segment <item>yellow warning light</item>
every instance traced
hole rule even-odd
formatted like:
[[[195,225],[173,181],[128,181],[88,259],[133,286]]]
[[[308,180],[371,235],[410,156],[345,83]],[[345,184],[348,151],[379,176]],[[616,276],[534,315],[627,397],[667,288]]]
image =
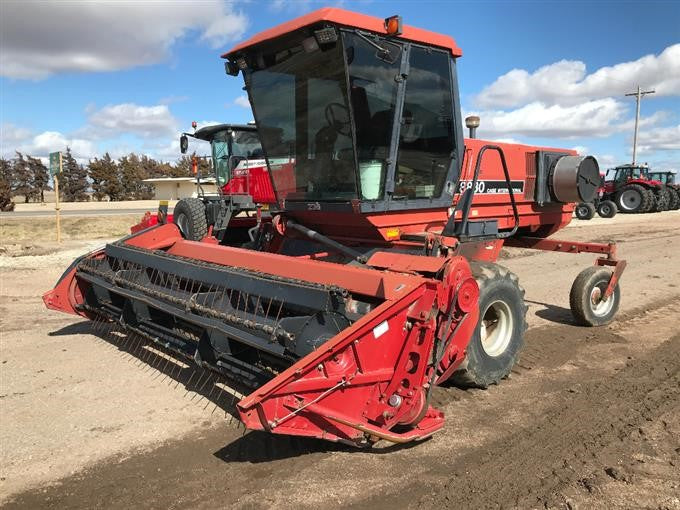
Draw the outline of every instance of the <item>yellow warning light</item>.
[[[396,228],[388,228],[385,233],[387,241],[388,240],[396,240],[400,238],[401,233],[399,229],[399,228],[394,227]]]

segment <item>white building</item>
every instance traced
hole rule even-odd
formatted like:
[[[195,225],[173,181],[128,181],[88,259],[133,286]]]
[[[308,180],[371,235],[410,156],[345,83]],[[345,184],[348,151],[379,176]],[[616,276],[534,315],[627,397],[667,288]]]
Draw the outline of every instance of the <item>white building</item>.
[[[154,198],[160,200],[178,200],[183,198],[196,197],[199,195],[195,177],[168,177],[166,178],[157,178],[145,179],[143,182],[152,184],[154,188]],[[204,194],[216,194],[217,192],[214,178],[204,178],[199,182]]]

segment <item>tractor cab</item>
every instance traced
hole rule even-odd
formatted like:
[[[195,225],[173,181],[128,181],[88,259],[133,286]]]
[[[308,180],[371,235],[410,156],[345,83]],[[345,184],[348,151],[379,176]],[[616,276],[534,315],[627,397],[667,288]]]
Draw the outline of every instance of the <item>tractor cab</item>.
[[[267,204],[273,204],[276,200],[271,185],[261,145],[254,125],[220,124],[203,127],[192,133],[183,133],[180,140],[181,153],[186,153],[188,146],[188,136],[210,143],[212,165],[216,183],[222,194],[227,195],[250,195],[254,203]]]
[[[409,27],[408,39],[401,37],[401,22],[397,17],[386,20],[381,35],[358,28],[364,20],[342,20],[335,11],[326,20],[284,32],[259,35],[228,53],[227,72],[235,74],[242,70],[278,201],[284,202],[286,211],[293,215],[307,211],[363,213],[444,207],[450,206],[460,166],[463,143],[454,59],[461,54],[453,39]]]
[[[658,181],[667,186],[673,186],[675,183],[675,174],[672,172],[649,172],[649,178],[653,180]]]
[[[630,180],[639,179],[648,179],[648,167],[644,166],[624,165],[625,166],[620,166],[613,169],[612,170],[614,174],[613,182],[622,182],[624,183]]]

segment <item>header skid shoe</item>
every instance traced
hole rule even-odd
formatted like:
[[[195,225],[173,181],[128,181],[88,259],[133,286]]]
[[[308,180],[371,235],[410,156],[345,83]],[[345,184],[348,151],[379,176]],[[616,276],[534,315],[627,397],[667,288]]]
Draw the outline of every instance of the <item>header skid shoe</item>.
[[[428,395],[437,378],[461,362],[470,327],[477,323],[477,305],[469,306],[470,268],[463,258],[440,259],[440,279],[357,266],[335,264],[184,240],[174,224],[156,226],[111,244],[76,261],[44,299],[47,307],[94,318],[105,318],[228,379],[234,386],[252,391],[236,405],[242,421],[250,429],[366,445],[382,439],[397,443],[427,438],[443,426],[444,415],[428,405]],[[466,287],[466,299],[457,299],[457,288]]]

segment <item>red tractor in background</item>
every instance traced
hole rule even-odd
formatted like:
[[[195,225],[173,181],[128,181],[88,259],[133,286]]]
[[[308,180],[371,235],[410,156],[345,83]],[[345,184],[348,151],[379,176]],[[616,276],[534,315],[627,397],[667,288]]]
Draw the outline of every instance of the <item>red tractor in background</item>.
[[[220,124],[203,127],[192,133],[183,133],[180,139],[180,150],[184,155],[188,149],[188,137],[210,142],[211,156],[205,158],[211,160],[218,194],[205,194],[200,184],[201,175],[197,174],[199,197],[181,199],[175,206],[172,217],[167,219],[175,222],[187,239],[199,241],[210,233],[222,244],[242,244],[252,240],[252,233],[261,220],[263,209],[265,215],[269,216],[270,207],[275,207],[276,199],[255,125]],[[193,168],[197,168],[196,161]]]
[[[659,181],[651,179],[649,175],[649,169],[648,165],[632,164],[625,164],[608,170],[604,185],[602,199],[614,201],[620,212],[629,213],[657,212],[669,209],[671,196],[669,188]]]
[[[648,175],[651,180],[658,181],[667,187],[670,192],[669,210],[675,210],[680,209],[680,183],[675,182],[676,173],[671,171],[664,171],[666,172],[658,171],[653,172],[649,171]]]

